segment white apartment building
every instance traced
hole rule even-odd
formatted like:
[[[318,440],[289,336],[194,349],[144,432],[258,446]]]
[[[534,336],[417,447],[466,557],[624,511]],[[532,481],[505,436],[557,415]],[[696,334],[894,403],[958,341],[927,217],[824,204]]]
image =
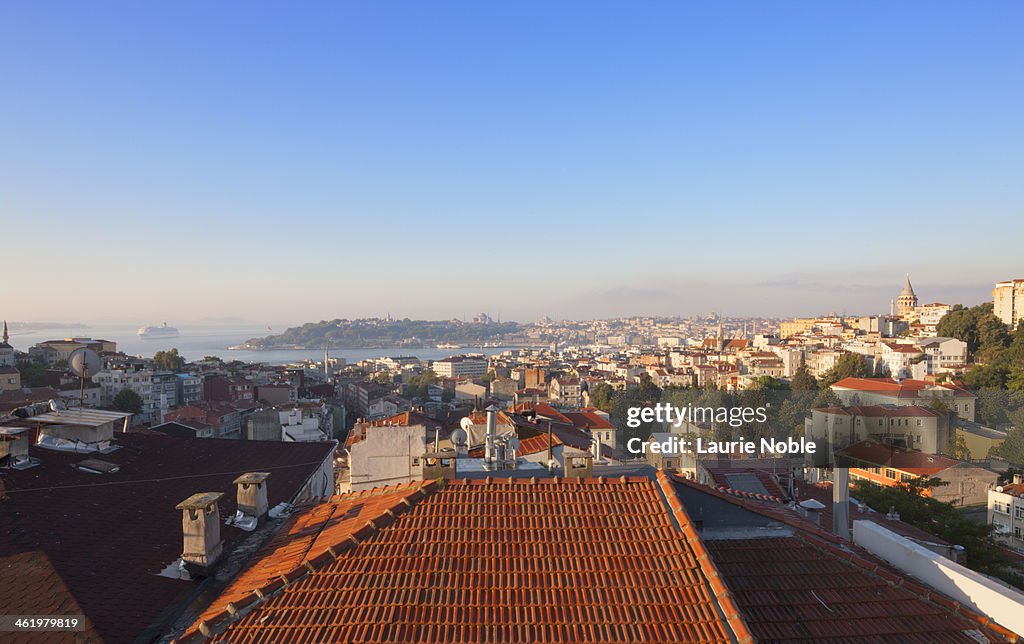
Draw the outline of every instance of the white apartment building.
[[[952,308],[950,305],[942,303],[931,303],[916,308],[915,313],[920,324],[931,327],[936,326],[939,322]]]
[[[997,283],[992,293],[994,306],[993,313],[1006,324],[1015,328],[1021,319],[1024,319],[1024,279],[1015,279]]]
[[[928,373],[932,375],[957,370],[967,364],[967,343],[956,338],[942,337],[937,337],[921,341],[919,345],[926,355],[928,366]]]
[[[1024,482],[1019,474],[1014,476],[1013,483],[993,489],[988,491],[987,515],[988,521],[994,528],[996,539],[1014,550],[1024,552]]]
[[[485,357],[479,356],[455,356],[432,362],[432,370],[440,377],[461,377],[466,376],[475,377],[487,375],[488,369],[488,363]]]
[[[159,416],[159,400],[154,400],[153,393],[153,372],[149,370],[134,371],[121,369],[108,369],[99,372],[91,378],[100,387],[102,405],[111,405],[115,397],[124,389],[129,389],[139,395],[142,400],[142,412],[140,420],[144,422],[151,422]]]

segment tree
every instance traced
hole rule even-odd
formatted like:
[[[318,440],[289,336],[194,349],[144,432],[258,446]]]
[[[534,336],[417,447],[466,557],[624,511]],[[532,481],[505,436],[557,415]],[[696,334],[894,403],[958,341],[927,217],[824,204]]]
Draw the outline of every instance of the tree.
[[[420,374],[412,376],[408,379],[406,395],[411,398],[427,398],[430,385],[434,384],[438,381],[438,377],[434,371],[430,369],[426,369]]]
[[[186,363],[185,359],[179,353],[177,347],[167,351],[158,351],[153,358],[154,362],[158,368],[173,372],[180,372],[184,367]]]
[[[611,413],[613,406],[616,393],[615,389],[607,383],[602,382],[594,386],[590,393],[590,404],[595,407],[607,413]]]
[[[791,380],[791,389],[794,391],[816,391],[818,388],[818,382],[803,363],[801,364],[794,374]]]
[[[1024,465],[1024,408],[1020,408],[1015,410],[1007,412],[1009,419],[1015,426],[1008,432],[1004,442],[998,447],[998,455],[1005,459],[1011,463],[1019,465]]]
[[[859,354],[848,352],[844,352],[837,361],[835,365],[823,376],[820,382],[820,387],[824,389],[841,380],[847,378],[862,378],[869,377],[867,366],[863,357]]]
[[[47,366],[43,363],[32,360],[30,361],[22,361],[17,363],[17,368],[20,373],[21,381],[23,387],[38,387],[45,386],[46,380]]]
[[[143,408],[143,401],[140,395],[131,389],[125,388],[120,391],[115,397],[113,401],[113,406],[116,410],[127,413],[140,414]]]

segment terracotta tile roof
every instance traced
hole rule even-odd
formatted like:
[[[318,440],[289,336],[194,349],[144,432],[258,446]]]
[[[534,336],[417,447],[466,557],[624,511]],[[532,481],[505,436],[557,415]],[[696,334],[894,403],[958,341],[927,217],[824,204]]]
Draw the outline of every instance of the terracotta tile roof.
[[[968,633],[975,632],[991,641],[1018,641],[1018,636],[928,587],[922,586],[862,549],[809,522],[780,506],[733,496],[676,475],[658,473],[670,482],[665,493],[672,503],[671,485],[689,487],[731,502],[751,512],[777,520],[795,529],[793,536],[714,539],[704,541],[716,568],[720,572],[751,632],[758,642],[824,641],[835,642],[893,641],[906,642],[979,642]]]
[[[864,440],[849,446],[837,452],[837,456],[885,467],[920,476],[932,476],[963,462],[938,454],[933,454],[916,450],[910,450],[870,440]]]
[[[571,425],[572,421],[549,404],[538,402],[527,402],[516,405],[513,411],[520,414],[531,411],[535,412],[537,416]]]
[[[565,416],[570,419],[573,425],[580,429],[592,430],[596,429],[603,430],[614,430],[615,426],[606,419],[591,409],[584,409],[577,412],[565,412]]]
[[[868,392],[900,398],[918,398],[923,390],[944,389],[951,392],[957,397],[974,397],[973,393],[960,387],[953,385],[933,383],[921,380],[908,379],[898,382],[890,378],[855,378],[851,377],[839,381],[832,385],[832,389],[841,389]]]
[[[321,462],[333,453],[333,443],[289,443],[183,438],[169,436],[118,433],[114,436],[121,449],[97,457],[119,466],[119,472],[101,475],[80,472],[69,465],[82,461],[88,455],[31,448],[29,453],[42,463],[28,470],[0,470],[0,588],[0,614],[40,614],[42,608],[77,604],[93,624],[88,641],[131,642],[164,618],[169,610],[181,605],[196,591],[197,583],[157,575],[182,553],[182,518],[175,505],[197,491],[219,491],[226,494],[221,502],[222,517],[235,513],[235,476],[253,470],[272,471],[267,491],[271,506],[291,499]],[[247,534],[232,526],[220,527],[227,553]],[[21,610],[31,604],[37,610]]]
[[[660,486],[648,478],[614,479],[493,479],[448,481],[409,509],[400,507],[368,522],[320,556],[236,602],[232,608],[201,626],[218,641],[473,642],[751,642],[746,626],[677,500],[671,512],[665,507]]]
[[[408,484],[377,488],[334,497],[330,501],[310,508],[295,517],[266,544],[254,558],[252,564],[234,579],[215,601],[211,603],[185,635],[189,635],[197,630],[199,622],[215,619],[236,602],[243,603],[254,589],[265,587],[275,579],[301,568],[307,561],[316,560],[338,544],[343,543],[368,523],[389,512],[397,512],[423,497],[436,483],[415,482]]]

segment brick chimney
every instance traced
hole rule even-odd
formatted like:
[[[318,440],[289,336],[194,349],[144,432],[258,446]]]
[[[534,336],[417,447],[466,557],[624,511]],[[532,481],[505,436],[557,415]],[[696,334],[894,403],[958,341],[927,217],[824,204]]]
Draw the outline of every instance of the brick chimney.
[[[196,493],[178,504],[176,508],[182,510],[183,540],[183,551],[181,556],[187,567],[206,571],[218,560],[223,551],[223,542],[220,535],[220,516],[217,502],[223,497],[222,493],[214,492]]]
[[[267,490],[267,483],[270,473],[266,472],[251,472],[241,475],[233,481],[237,487],[237,509],[245,515],[255,517],[258,524],[264,524],[269,508]]]

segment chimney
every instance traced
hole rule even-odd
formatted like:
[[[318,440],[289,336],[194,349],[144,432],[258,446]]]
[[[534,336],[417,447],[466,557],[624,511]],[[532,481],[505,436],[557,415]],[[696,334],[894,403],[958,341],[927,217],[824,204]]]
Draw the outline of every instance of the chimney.
[[[849,470],[845,468],[833,468],[833,533],[846,540],[850,540],[849,503]]]
[[[218,502],[224,495],[218,492],[196,493],[180,503],[175,507],[183,512],[183,551],[181,557],[187,568],[196,569],[205,573],[219,558],[223,550],[223,542],[220,536],[220,518]]]
[[[1020,474],[1014,474],[1013,477],[1013,484],[1018,485],[1024,482],[1024,475]]]
[[[237,487],[237,507],[238,511],[257,520],[257,524],[263,524],[266,519],[269,507],[267,492],[267,480],[271,474],[267,472],[250,472],[240,476],[233,481]]]
[[[497,408],[492,405],[486,409],[486,424],[485,447],[485,462],[489,463],[495,460],[496,452],[495,446],[496,430],[496,414]]]

